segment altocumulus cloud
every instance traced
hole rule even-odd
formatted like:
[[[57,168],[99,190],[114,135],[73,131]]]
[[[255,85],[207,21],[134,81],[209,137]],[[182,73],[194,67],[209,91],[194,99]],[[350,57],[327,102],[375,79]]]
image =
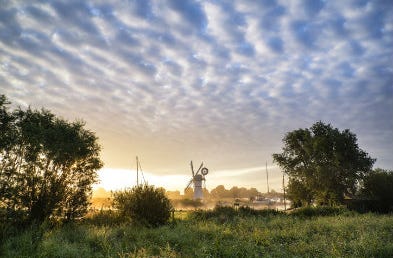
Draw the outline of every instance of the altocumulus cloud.
[[[309,126],[317,120],[328,122],[341,129],[349,128],[358,135],[360,146],[378,159],[377,166],[393,169],[393,69],[391,59],[393,55],[393,8],[390,1],[243,1],[2,1],[0,8],[0,90],[18,105],[44,106],[69,119],[83,118],[91,129],[96,131],[104,147],[103,154],[107,167],[128,168],[130,157],[137,153],[144,157],[147,169],[159,173],[175,172],[188,173],[188,159],[207,160],[212,169],[221,170],[262,166],[265,160],[271,161],[271,154],[280,151],[282,137],[286,131]],[[242,178],[252,180],[255,174],[245,173]]]

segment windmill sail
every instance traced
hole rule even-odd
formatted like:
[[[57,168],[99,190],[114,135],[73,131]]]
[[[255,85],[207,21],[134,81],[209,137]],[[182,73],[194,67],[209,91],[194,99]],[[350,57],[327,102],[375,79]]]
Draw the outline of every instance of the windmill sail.
[[[189,182],[184,191],[186,191],[190,186],[193,182],[193,177]]]

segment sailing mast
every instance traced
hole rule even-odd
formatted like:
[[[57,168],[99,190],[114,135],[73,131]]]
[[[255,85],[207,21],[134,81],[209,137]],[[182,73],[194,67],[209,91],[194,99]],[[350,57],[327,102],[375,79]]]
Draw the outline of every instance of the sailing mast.
[[[266,163],[266,171],[267,185],[267,193],[271,192],[269,190],[269,184],[268,179],[269,181],[268,175],[267,164],[267,160]]]
[[[137,172],[137,186],[139,186],[139,172],[141,172],[142,179],[141,180],[143,183],[144,184],[146,185],[146,181],[144,176],[142,168],[140,164],[140,162],[138,158],[138,156],[136,156],[136,160]]]
[[[284,196],[283,194],[284,202],[284,209],[286,212],[286,200],[285,185],[284,178],[284,174],[283,172],[282,184],[283,190],[283,192]]]
[[[138,156],[136,156],[136,160],[137,170],[137,186],[139,186],[139,165]]]

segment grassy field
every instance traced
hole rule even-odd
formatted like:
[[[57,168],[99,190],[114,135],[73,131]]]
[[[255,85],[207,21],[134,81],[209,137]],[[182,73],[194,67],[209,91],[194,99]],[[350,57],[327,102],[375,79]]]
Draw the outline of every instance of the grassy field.
[[[86,221],[51,228],[44,226],[26,231],[8,239],[1,245],[0,257],[155,257],[335,257],[393,257],[393,215],[385,215],[345,213],[338,215],[304,217],[284,214],[265,214],[241,216],[234,214],[207,215],[203,213],[183,213],[176,213],[177,220],[173,223],[157,228],[149,228],[125,223],[117,224],[110,218],[103,216],[85,220]]]

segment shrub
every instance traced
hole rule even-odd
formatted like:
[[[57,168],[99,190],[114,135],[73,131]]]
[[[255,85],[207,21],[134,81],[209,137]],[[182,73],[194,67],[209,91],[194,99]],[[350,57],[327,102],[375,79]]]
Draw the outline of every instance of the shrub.
[[[301,217],[307,217],[326,216],[333,216],[342,214],[349,211],[347,209],[343,207],[319,206],[317,207],[305,207],[299,208],[291,212],[291,215]]]
[[[102,226],[106,225],[111,226],[118,225],[124,222],[124,217],[120,216],[119,213],[116,212],[112,210],[102,210],[95,212],[85,217],[84,221],[89,224],[97,226]]]
[[[182,207],[187,207],[198,208],[203,206],[203,204],[201,200],[197,199],[198,200],[187,199],[183,199],[181,200],[180,201],[180,205],[184,206]]]
[[[225,220],[232,219],[237,213],[235,209],[231,207],[227,206],[221,206],[217,205],[213,210],[201,210],[203,209],[196,210],[191,213],[190,214],[190,218],[198,220],[215,219]]]
[[[248,206],[240,206],[238,210],[241,215],[244,216],[272,216],[277,215],[284,214],[284,212],[273,209],[267,209],[257,210]]]
[[[125,218],[130,218],[133,222],[137,222],[147,226],[152,226],[154,227],[162,225],[168,222],[171,214],[172,206],[169,200],[166,196],[163,189],[145,184],[146,185],[139,185],[127,190],[115,192],[113,203],[114,207],[117,208],[121,216]]]
[[[191,218],[199,220],[216,219],[220,222],[232,221],[236,217],[247,217],[256,216],[265,217],[279,215],[284,213],[273,209],[269,209],[257,210],[247,206],[242,206],[237,209],[233,208],[235,207],[217,205],[213,210],[199,210],[191,212]]]
[[[393,171],[386,170],[377,168],[365,177],[363,184],[363,188],[361,193],[365,199],[362,206],[365,206],[365,209],[371,211],[384,213],[388,213],[393,211]]]

